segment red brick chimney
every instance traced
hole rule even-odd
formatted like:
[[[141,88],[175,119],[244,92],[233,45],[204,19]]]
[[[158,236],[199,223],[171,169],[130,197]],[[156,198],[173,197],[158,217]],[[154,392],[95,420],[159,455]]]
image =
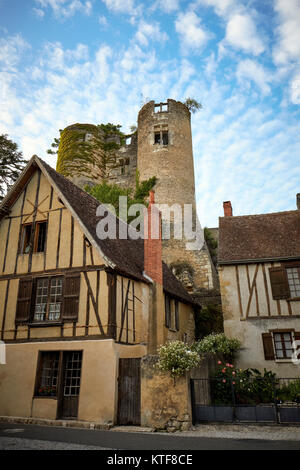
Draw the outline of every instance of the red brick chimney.
[[[225,217],[230,216],[232,216],[233,215],[232,210],[232,206],[230,201],[227,201],[223,202],[224,215]]]
[[[146,275],[150,277],[153,281],[162,285],[163,281],[162,266],[162,246],[161,223],[161,212],[153,205],[155,204],[154,197],[154,191],[150,190],[150,200],[148,208],[144,210],[147,217],[145,217],[145,233],[147,233],[144,242],[144,271]],[[148,227],[148,233],[146,232]]]

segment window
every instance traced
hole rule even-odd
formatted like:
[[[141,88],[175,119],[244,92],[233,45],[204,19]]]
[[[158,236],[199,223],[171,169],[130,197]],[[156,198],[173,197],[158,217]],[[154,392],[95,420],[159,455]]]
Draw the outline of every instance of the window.
[[[31,249],[35,253],[42,252],[45,250],[45,246],[47,230],[47,221],[43,221],[39,222],[36,222],[34,229],[32,224],[24,224],[22,228],[21,240],[20,247],[20,254],[26,254],[30,253]],[[33,235],[33,229],[34,231],[34,238]]]
[[[81,373],[82,355],[82,351],[43,351],[39,353],[35,392],[35,396],[57,397],[61,396],[65,401],[65,397],[79,397]],[[58,393],[60,388],[61,393]],[[68,405],[72,404],[70,401]]]
[[[179,304],[177,299],[175,299],[171,298],[168,294],[165,294],[165,326],[171,330],[174,331],[178,331],[179,329]]]
[[[300,299],[300,265],[294,264],[289,264],[269,269],[270,280],[272,291],[273,299],[277,300],[282,299]]]
[[[35,395],[40,396],[57,396],[58,377],[59,365],[59,357],[60,353],[56,351],[54,352],[41,352],[40,355],[38,373]]]
[[[20,253],[25,254],[29,253],[30,251],[31,234],[32,230],[32,224],[24,224],[22,228],[21,245],[20,249]]]
[[[160,104],[155,104],[154,107],[154,112],[157,113],[164,112],[168,112],[168,103],[158,103]]]
[[[36,222],[35,236],[35,240],[33,252],[43,252],[45,248],[46,235],[47,229],[47,222],[38,222],[37,224]]]
[[[290,296],[291,298],[300,297],[300,280],[299,273],[300,269],[296,267],[291,268],[293,267],[286,269],[288,281],[290,292]]]
[[[157,144],[168,145],[169,141],[168,132],[168,126],[166,125],[157,125],[155,126],[154,127],[154,144]]]
[[[280,331],[275,330],[268,333],[263,333],[262,336],[263,345],[265,360],[276,360],[291,359],[294,352],[294,346],[297,352],[297,346],[300,339],[300,332],[290,331],[286,330]]]
[[[30,322],[33,325],[35,321],[38,325],[42,322],[47,322],[54,325],[56,321],[75,322],[78,320],[78,316],[80,289],[80,280],[81,276],[79,272],[77,273],[70,273],[64,276],[41,277],[33,279],[32,276],[27,276],[19,280],[19,285],[16,309],[16,324],[26,324]]]
[[[52,321],[59,321],[61,313],[62,293],[63,279],[61,275],[60,277],[44,278],[38,278],[36,281],[36,293],[34,315],[34,321],[42,322],[47,320]]]
[[[291,332],[278,332],[274,333],[273,334],[276,358],[278,359],[282,359],[291,358],[293,353],[292,342],[292,336]]]

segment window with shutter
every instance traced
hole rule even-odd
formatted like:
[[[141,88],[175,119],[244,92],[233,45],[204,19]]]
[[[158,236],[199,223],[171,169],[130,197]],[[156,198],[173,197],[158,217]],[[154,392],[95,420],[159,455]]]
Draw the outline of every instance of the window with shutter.
[[[28,278],[24,279],[19,279],[19,286],[17,302],[16,315],[15,319],[16,323],[24,323],[29,322],[31,314],[32,290],[33,286],[33,282],[32,278]]]
[[[79,302],[80,286],[80,273],[75,275],[70,276],[66,276],[65,281],[64,292],[63,321],[77,321],[78,317]]]
[[[168,329],[170,327],[171,315],[171,301],[170,297],[166,294],[165,295],[165,325]]]
[[[281,299],[285,299],[290,297],[289,285],[285,268],[280,267],[277,267],[273,268],[269,268],[270,281],[271,285],[273,299],[277,300]]]
[[[272,336],[271,333],[263,333],[262,336],[263,346],[264,350],[265,360],[274,360],[275,358],[273,344]]]

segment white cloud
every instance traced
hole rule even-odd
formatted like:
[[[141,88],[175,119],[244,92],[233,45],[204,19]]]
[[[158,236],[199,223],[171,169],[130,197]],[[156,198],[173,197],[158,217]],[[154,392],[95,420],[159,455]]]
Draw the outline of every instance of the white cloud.
[[[266,69],[260,64],[255,61],[249,59],[241,60],[238,65],[236,74],[239,81],[242,82],[251,80],[258,86],[263,94],[266,95],[270,94],[271,90],[270,84],[272,80],[272,76],[270,72],[266,71]]]
[[[43,10],[39,8],[33,8],[33,10],[37,17],[42,18],[43,18],[45,14],[44,10]]]
[[[106,17],[104,15],[100,15],[102,16],[99,16],[98,20],[100,25],[105,28],[106,27],[108,26],[108,22]]]
[[[135,10],[134,0],[102,0],[105,4],[108,9],[116,13],[122,13],[133,14]]]
[[[277,42],[274,48],[273,57],[276,64],[285,64],[291,61],[300,61],[300,55],[300,0],[275,0],[274,8],[278,15],[279,23],[278,27],[276,29],[276,36]]]
[[[246,14],[234,14],[227,23],[225,41],[235,48],[241,49],[248,53],[251,53],[255,55],[258,55],[265,51],[265,47],[263,42],[258,33],[254,22],[250,15]]]
[[[290,101],[294,104],[300,104],[300,72],[296,75],[295,75],[291,81],[290,86]]]
[[[160,31],[160,27],[158,23],[154,22],[155,23],[146,23],[145,21],[141,21],[139,25],[138,30],[135,36],[136,39],[141,45],[148,46],[150,40],[164,42],[168,39],[168,35],[164,32]]]
[[[2,71],[14,71],[16,66],[22,57],[23,52],[30,47],[29,45],[20,34],[19,34],[6,38],[0,38],[0,63],[2,63]]]
[[[224,17],[230,16],[236,9],[241,7],[237,4],[236,0],[197,0],[197,4],[202,6],[213,7],[217,15]]]
[[[192,11],[188,12],[179,14],[175,24],[176,31],[180,34],[182,50],[186,54],[189,50],[201,50],[210,38],[212,35],[201,26],[201,19]]]
[[[47,7],[51,8],[56,18],[67,18],[73,16],[76,12],[80,12],[86,15],[90,15],[92,11],[92,4],[91,0],[34,0],[39,5],[39,9],[34,8],[35,13],[41,17],[44,12],[42,9],[46,9]]]
[[[167,13],[171,13],[178,10],[180,5],[180,0],[158,0],[152,5],[151,10],[159,9]]]

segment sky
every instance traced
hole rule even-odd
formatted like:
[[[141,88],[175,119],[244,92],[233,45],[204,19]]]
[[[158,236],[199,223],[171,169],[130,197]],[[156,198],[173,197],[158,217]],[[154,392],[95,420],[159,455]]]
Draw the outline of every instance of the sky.
[[[97,124],[109,122],[122,125],[123,132],[129,132],[130,126],[135,125],[140,107],[149,100],[160,102],[170,98],[183,101],[189,96],[200,102],[204,108],[192,116],[193,147],[198,215],[202,226],[214,227],[218,226],[218,217],[223,215],[223,201],[231,201],[234,215],[256,214],[296,209],[296,195],[300,190],[300,0],[25,0],[0,0],[0,134],[5,133],[18,144],[26,159],[36,154],[55,168],[56,158],[46,152],[61,129],[76,122]]]

